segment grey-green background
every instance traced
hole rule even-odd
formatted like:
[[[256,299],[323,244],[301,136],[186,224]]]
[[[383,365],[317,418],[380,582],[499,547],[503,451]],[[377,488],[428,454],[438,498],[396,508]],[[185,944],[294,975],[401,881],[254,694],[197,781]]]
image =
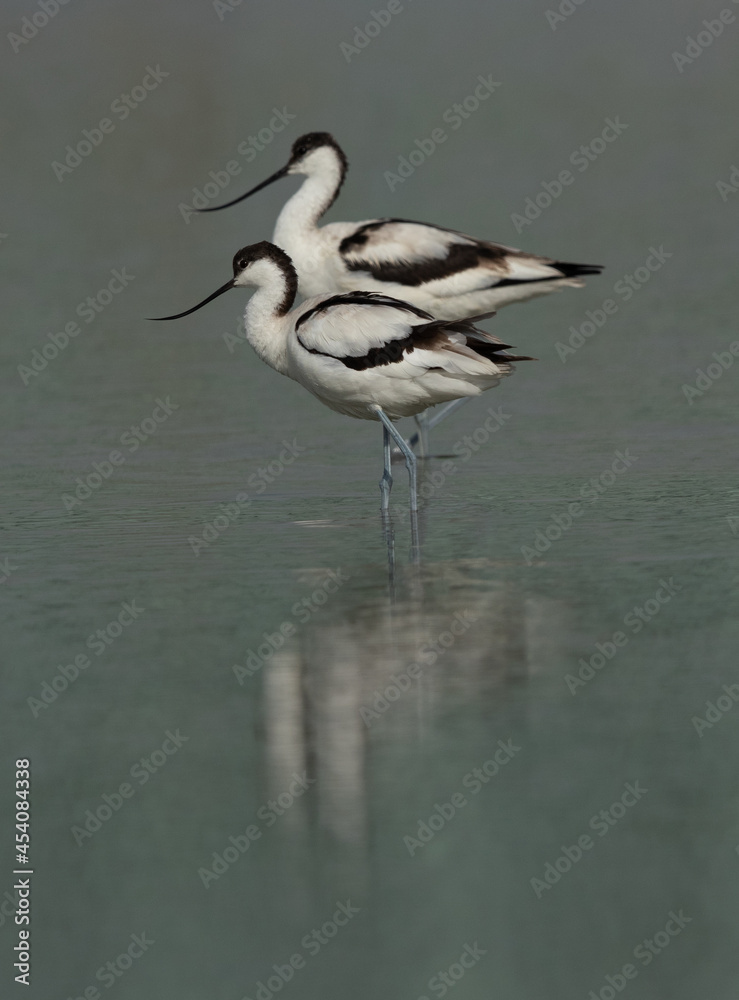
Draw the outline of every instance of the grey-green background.
[[[610,997],[607,979],[631,961],[639,973],[622,990],[629,998],[735,997],[739,874],[736,769],[738,708],[698,734],[694,723],[737,677],[737,363],[690,404],[683,389],[736,339],[737,194],[717,191],[738,160],[736,63],[739,17],[681,74],[673,58],[722,4],[588,0],[552,30],[542,3],[408,1],[376,38],[348,61],[340,49],[371,16],[370,2],[245,2],[220,15],[210,2],[71,0],[16,53],[7,36],[41,8],[13,0],[3,4],[2,341],[3,488],[0,555],[13,569],[0,587],[3,611],[1,892],[12,888],[14,760],[33,759],[33,986],[13,983],[13,918],[0,925],[0,995],[74,999],[143,931],[155,944],[101,995],[124,1000],[243,1000],[299,951],[307,962],[279,992],[286,998],[442,996],[430,980],[476,942],[487,953],[447,991],[457,1000]],[[298,181],[287,180],[228,212],[185,220],[179,208],[232,159],[242,166],[226,193],[234,196],[276,170],[299,133],[330,129],[348,152],[352,170],[330,218],[418,217],[565,260],[607,265],[586,287],[502,311],[488,328],[539,359],[437,429],[435,449],[447,453],[500,405],[510,419],[423,504],[421,565],[411,565],[404,470],[399,466],[393,500],[396,571],[392,588],[378,509],[379,429],[337,416],[259,362],[244,342],[227,349],[244,303],[235,292],[181,323],[154,326],[143,317],[182,310],[227,280],[238,247],[270,236],[277,210]],[[464,610],[477,621],[369,728],[359,712]],[[611,118],[629,127],[520,234],[511,220]],[[384,177],[474,89],[479,74],[502,85],[393,193]],[[509,738],[521,751],[411,858],[404,843]],[[636,460],[531,566],[524,549],[626,448]],[[197,873],[253,822],[263,836],[207,890]],[[86,648],[92,665],[35,718],[27,701]],[[574,696],[564,678],[622,628],[629,642]],[[244,489],[254,502],[197,557],[188,542]],[[530,882],[588,831],[595,845],[539,899]],[[287,621],[297,633],[241,686],[231,670]],[[619,311],[563,363],[555,347],[611,296]],[[62,497],[118,447],[126,460],[90,497],[66,511]],[[72,831],[127,779],[136,793],[79,847]],[[106,116],[115,130],[60,182],[51,167]],[[347,899],[361,911],[313,956],[300,943]],[[21,376],[36,350],[76,318],[82,330],[39,375]],[[303,772],[316,781],[269,829],[256,813]],[[146,610],[98,657],[85,644],[132,600]],[[176,729],[189,739],[143,786],[129,773]],[[632,954],[680,909],[692,920],[647,966]],[[111,103],[140,84],[150,65],[169,74],[124,121],[110,113]],[[648,791],[602,838],[588,824],[619,798],[627,781]],[[133,454],[119,440],[168,396],[177,408]],[[75,311],[105,286],[116,267],[134,278],[89,325]],[[295,117],[249,164],[235,149],[270,123],[275,107]],[[672,254],[627,303],[614,285],[643,265],[654,246]],[[260,493],[248,483],[294,439],[305,451]],[[622,622],[654,597],[664,578],[677,592],[636,635]],[[329,569],[349,579],[302,623],[293,605],[325,589]]]

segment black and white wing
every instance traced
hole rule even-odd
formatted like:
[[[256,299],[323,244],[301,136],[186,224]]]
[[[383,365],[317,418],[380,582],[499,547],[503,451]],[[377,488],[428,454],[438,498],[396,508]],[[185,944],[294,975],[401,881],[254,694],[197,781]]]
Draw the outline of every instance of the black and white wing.
[[[475,327],[472,320],[448,321],[435,319],[428,313],[406,302],[376,292],[351,292],[304,304],[304,310],[295,323],[295,333],[299,345],[310,354],[324,357],[355,371],[382,369],[382,374],[404,378],[415,378],[433,369],[452,375],[488,375],[498,370],[500,374],[507,374],[513,361],[532,359],[504,353],[508,346],[488,333]],[[474,318],[480,320],[492,314]]]
[[[463,295],[483,289],[576,277],[580,275],[600,273],[601,266],[566,263],[526,253],[513,248],[475,239],[464,234],[437,226],[400,219],[389,218],[362,223],[339,243],[339,254],[348,271],[364,273],[379,281],[414,287],[427,286],[439,297]]]

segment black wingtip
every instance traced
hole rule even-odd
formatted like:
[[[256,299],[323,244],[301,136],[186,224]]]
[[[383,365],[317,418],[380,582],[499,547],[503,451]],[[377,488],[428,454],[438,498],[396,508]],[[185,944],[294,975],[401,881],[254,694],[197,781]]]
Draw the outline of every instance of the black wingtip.
[[[587,265],[567,262],[555,261],[552,266],[561,271],[563,276],[568,277],[572,277],[591,274],[599,274],[604,270],[604,266],[600,265]]]

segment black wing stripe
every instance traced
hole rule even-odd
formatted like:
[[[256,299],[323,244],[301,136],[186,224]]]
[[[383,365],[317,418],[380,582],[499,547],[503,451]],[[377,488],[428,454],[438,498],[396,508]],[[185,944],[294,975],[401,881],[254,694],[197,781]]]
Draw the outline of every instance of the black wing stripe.
[[[375,305],[391,306],[403,310],[423,319],[431,319],[430,313],[401,300],[376,292],[368,292],[358,291],[335,295],[323,300],[299,317],[295,326],[296,331],[310,318],[335,306],[350,304]]]
[[[339,245],[339,251],[342,256],[354,248],[363,245],[367,242],[368,234],[382,227],[387,224],[396,223],[407,223],[411,221],[409,220],[394,218],[383,218],[366,223],[358,228],[354,233],[344,238]]]
[[[346,267],[352,271],[364,271],[370,273],[376,280],[416,287],[427,282],[454,274],[478,266],[478,251],[475,246],[463,244],[452,244],[446,258],[429,258],[417,261],[399,260],[372,261],[363,259],[345,260]]]
[[[352,234],[341,241],[339,250],[349,271],[365,271],[378,281],[386,281],[409,286],[418,286],[427,282],[444,278],[466,270],[471,270],[483,264],[500,264],[506,257],[528,256],[510,248],[482,241],[451,244],[446,257],[416,260],[394,260],[376,261],[364,259],[347,260],[346,255],[357,251],[368,242],[370,234],[387,225],[395,223],[418,225],[459,236],[465,235],[456,231],[403,219],[390,218],[372,221],[361,226]],[[600,266],[570,263],[542,258],[541,262],[561,271],[559,277],[572,277],[581,275],[598,274],[604,269]],[[504,278],[489,287],[501,287],[545,281],[557,280],[558,275],[536,278]]]
[[[464,333],[473,343],[467,345],[486,359],[496,363],[503,363],[521,360],[536,360],[529,357],[508,355],[503,352],[509,345],[493,342],[484,331],[478,331],[467,321],[455,321],[431,320],[430,322],[414,326],[406,337],[388,342],[380,347],[370,349],[364,356],[338,356],[307,347],[298,335],[298,340],[302,347],[311,354],[333,358],[352,370],[361,371],[399,362],[416,348],[425,346],[425,342],[433,339],[438,333],[449,332]]]
[[[311,354],[334,358],[352,370],[361,371],[394,363],[402,360],[406,352],[411,353],[414,349],[411,335],[409,337],[388,342],[383,346],[370,349],[364,356],[346,356],[338,357],[314,348],[308,348],[300,341],[301,345]]]
[[[353,260],[345,260],[346,267],[353,271],[368,271],[376,280],[393,282],[409,286],[418,286],[431,281],[441,279],[468,270],[475,269],[483,263],[498,263],[507,256],[508,252],[493,245],[457,243],[452,243],[445,258],[428,258],[416,261],[404,260],[389,261]]]

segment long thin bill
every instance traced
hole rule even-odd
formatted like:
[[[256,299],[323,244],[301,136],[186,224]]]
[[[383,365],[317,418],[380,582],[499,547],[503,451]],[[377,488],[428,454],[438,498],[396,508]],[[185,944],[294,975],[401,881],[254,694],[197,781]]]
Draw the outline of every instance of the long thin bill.
[[[234,279],[231,280],[198,304],[191,308],[181,313],[165,317],[154,317],[149,319],[153,321],[173,320],[184,317],[198,310],[225,292],[234,287]]]
[[[203,209],[196,210],[203,213],[216,211],[230,207],[242,201],[273,183],[287,174],[287,165],[258,185],[244,194],[224,204]]]

